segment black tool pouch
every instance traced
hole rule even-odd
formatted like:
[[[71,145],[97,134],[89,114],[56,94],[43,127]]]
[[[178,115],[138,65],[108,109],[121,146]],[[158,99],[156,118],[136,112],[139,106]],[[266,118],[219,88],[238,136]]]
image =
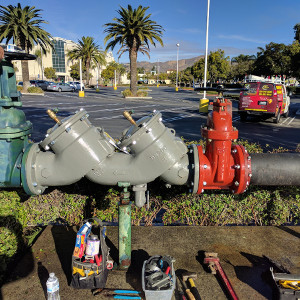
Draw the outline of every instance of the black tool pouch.
[[[71,286],[77,289],[88,289],[103,288],[105,287],[108,275],[107,262],[109,254],[109,249],[106,244],[103,235],[103,224],[99,219],[94,218],[83,221],[92,223],[92,233],[97,234],[100,240],[100,248],[99,255],[102,255],[102,260],[99,266],[95,262],[91,263],[87,261],[84,262],[83,258],[72,257],[72,275]]]

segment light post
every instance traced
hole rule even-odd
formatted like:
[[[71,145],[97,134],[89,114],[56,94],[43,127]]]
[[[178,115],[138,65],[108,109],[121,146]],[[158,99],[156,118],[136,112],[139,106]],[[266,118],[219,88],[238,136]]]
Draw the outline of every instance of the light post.
[[[205,55],[205,59],[204,78],[204,88],[206,88],[207,76],[207,65],[208,47],[208,39],[209,21],[209,16],[210,4],[210,0],[207,0],[207,10],[206,35],[206,42]],[[208,104],[209,100],[206,97],[206,92],[204,89],[204,95],[202,99],[200,101],[199,111],[202,112],[208,112]]]
[[[82,89],[82,60],[81,57],[79,61],[80,71],[80,86],[79,97],[84,97],[84,91]]]
[[[179,48],[180,44],[178,43],[176,44],[177,48],[177,63],[176,78],[176,91],[178,91],[178,62],[179,52]]]
[[[114,71],[114,90],[117,90],[116,75],[116,68]]]
[[[159,58],[157,61],[157,87],[159,87],[159,80],[158,82],[159,78]]]
[[[99,69],[100,67],[98,63],[97,64],[97,81],[96,92],[99,92]]]

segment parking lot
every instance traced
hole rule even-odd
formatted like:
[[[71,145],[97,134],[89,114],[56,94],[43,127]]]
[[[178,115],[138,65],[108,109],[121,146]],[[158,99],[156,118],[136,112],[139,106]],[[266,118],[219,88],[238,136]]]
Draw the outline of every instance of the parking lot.
[[[93,90],[85,90],[85,98],[79,98],[78,93],[66,92],[65,93],[45,92],[44,96],[23,95],[22,99],[24,111],[28,120],[32,122],[34,127],[32,137],[33,141],[40,141],[45,135],[47,130],[54,125],[54,121],[50,119],[46,113],[47,108],[58,109],[58,115],[61,119],[74,113],[78,109],[83,108],[88,112],[90,120],[95,127],[102,127],[114,138],[119,138],[125,128],[130,126],[129,122],[124,118],[122,114],[124,110],[134,110],[133,118],[137,120],[155,110],[161,111],[165,125],[175,129],[177,136],[190,140],[196,141],[201,138],[200,129],[202,124],[206,123],[207,115],[199,113],[199,100],[202,96],[193,91],[186,91],[182,90],[175,92],[174,88],[164,87],[150,87],[149,95],[153,99],[124,99],[120,93],[125,88],[119,88],[116,91],[111,88],[100,88],[100,92],[97,93]],[[244,123],[240,122],[237,110],[237,101],[233,101],[233,126],[237,127],[239,131],[239,137],[253,142],[260,143],[264,148],[268,149],[274,147],[283,147],[291,150],[295,150],[300,142],[299,134],[300,124],[300,116],[296,114],[300,107],[300,98],[292,97],[291,101],[290,114],[288,118],[282,118],[280,124],[274,124],[271,119],[265,121],[261,121],[256,119],[250,119]],[[215,98],[210,95],[210,99]]]

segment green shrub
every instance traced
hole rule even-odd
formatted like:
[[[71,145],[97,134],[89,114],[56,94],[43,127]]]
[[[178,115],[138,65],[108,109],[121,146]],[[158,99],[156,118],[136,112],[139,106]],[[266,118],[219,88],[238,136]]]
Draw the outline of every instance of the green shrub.
[[[147,92],[144,90],[138,90],[137,92],[137,96],[140,97],[147,97],[148,96],[148,92]]]
[[[17,91],[22,91],[23,89],[23,87],[21,86],[17,86]]]
[[[122,95],[126,98],[127,97],[131,97],[132,95],[132,93],[130,89],[125,89],[122,93]]]
[[[39,87],[29,87],[27,90],[28,93],[44,93],[44,91]]]

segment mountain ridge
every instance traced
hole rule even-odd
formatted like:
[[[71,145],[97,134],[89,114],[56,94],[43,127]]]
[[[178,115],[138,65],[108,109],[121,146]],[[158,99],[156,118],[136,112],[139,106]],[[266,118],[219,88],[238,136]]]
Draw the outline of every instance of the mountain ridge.
[[[137,67],[140,68],[144,68],[146,72],[150,72],[152,69],[154,67],[159,69],[159,73],[165,73],[172,70],[176,71],[177,65],[177,61],[175,60],[169,60],[171,61],[161,62],[154,62],[141,61],[137,62]],[[192,58],[186,59],[182,59],[178,60],[178,68],[180,72],[188,67],[194,66],[193,65],[193,64],[200,60],[198,59],[204,58],[204,55],[203,55]],[[127,64],[124,64],[127,69],[129,70],[129,63],[125,63]]]

